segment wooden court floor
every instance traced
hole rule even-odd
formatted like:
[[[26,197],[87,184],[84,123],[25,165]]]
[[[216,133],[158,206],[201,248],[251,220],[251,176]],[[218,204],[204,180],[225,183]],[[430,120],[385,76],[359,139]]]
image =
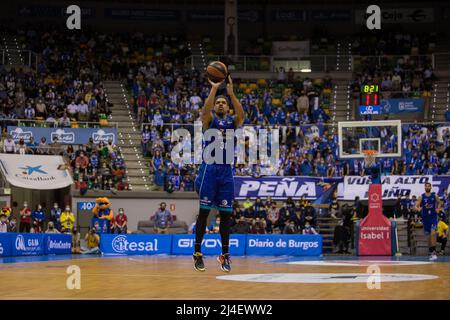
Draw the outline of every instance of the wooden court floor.
[[[288,264],[274,258],[232,257],[232,271],[229,275],[220,271],[214,257],[206,257],[206,272],[202,273],[193,270],[191,256],[146,256],[118,257],[96,257],[82,258],[75,256],[66,260],[0,263],[0,281],[4,294],[1,299],[228,299],[450,299],[450,258],[439,262],[414,265],[379,265],[381,274],[398,274],[408,276],[412,274],[431,275],[437,278],[423,280],[394,282],[380,282],[380,289],[368,289],[366,283],[306,283],[232,281],[215,278],[220,276],[231,275],[263,274],[264,279],[271,281],[271,274],[294,274],[307,275],[311,273],[318,273],[325,276],[331,274],[330,279],[353,279],[352,274],[366,273],[367,265],[318,265]],[[79,266],[81,288],[69,290],[66,284],[68,277],[66,270],[69,265]],[[427,261],[424,256],[421,261]]]

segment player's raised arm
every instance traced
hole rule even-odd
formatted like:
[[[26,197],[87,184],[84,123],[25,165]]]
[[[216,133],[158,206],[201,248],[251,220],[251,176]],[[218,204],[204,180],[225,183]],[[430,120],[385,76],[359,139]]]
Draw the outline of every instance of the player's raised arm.
[[[245,115],[244,111],[240,102],[235,95],[233,88],[233,85],[231,76],[229,75],[228,77],[227,92],[230,98],[234,108],[235,116],[235,122],[236,128],[239,128],[243,123],[245,119]]]
[[[215,83],[208,79],[208,81],[211,85],[212,86],[209,94],[205,101],[205,103],[202,109],[202,120],[203,128],[207,128],[211,122],[213,118],[212,110],[214,105],[214,100],[218,89],[222,82]]]

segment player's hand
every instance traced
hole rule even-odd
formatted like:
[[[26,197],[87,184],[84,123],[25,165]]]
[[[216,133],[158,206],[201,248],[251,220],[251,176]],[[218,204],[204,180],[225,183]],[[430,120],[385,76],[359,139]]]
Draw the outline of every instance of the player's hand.
[[[228,75],[228,79],[227,90],[228,95],[230,96],[234,95],[233,84],[232,80],[231,75]]]
[[[223,80],[220,82],[215,82],[211,81],[208,77],[208,82],[210,83],[213,88],[218,89],[221,84],[222,84],[224,80]]]

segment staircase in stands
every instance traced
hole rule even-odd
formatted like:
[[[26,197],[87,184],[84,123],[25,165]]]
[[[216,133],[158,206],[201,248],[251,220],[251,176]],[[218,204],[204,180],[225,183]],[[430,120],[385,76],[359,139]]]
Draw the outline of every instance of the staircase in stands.
[[[411,250],[413,255],[429,255],[429,250],[428,237],[424,235],[423,228],[421,225],[415,225],[417,226],[411,228]],[[445,255],[450,255],[450,247],[448,246],[447,246],[445,251]],[[441,244],[437,243],[437,249],[440,249],[440,245]]]
[[[133,111],[131,102],[124,86],[120,81],[104,81],[104,86],[107,96],[108,102],[115,104],[111,116],[111,122],[118,122],[118,138],[117,145],[124,159],[126,167],[126,171],[131,190],[136,191],[146,191],[150,190],[150,181],[148,169],[142,156],[140,141],[141,139],[141,129],[139,124],[136,120]]]
[[[411,253],[411,249],[409,236],[408,225],[407,221],[402,219],[397,219],[396,222],[397,226],[398,248],[398,252],[399,252],[403,255],[410,255]]]
[[[319,217],[318,220],[318,226],[317,231],[323,238],[323,253],[326,254],[332,254],[334,251],[334,246],[333,242],[334,236],[334,230],[338,223],[338,219],[331,218],[327,217]]]
[[[23,67],[24,65],[24,59],[20,50],[17,40],[14,36],[13,36],[8,35],[3,37],[2,41],[2,45],[5,51],[5,55],[4,60],[5,65],[9,65],[12,67],[16,67],[18,66]]]
[[[333,80],[333,85],[332,100],[330,114],[331,122],[333,127],[337,128],[337,122],[342,121],[348,121],[355,120],[354,114],[352,108],[352,103],[350,89],[350,84],[348,80]]]
[[[450,104],[450,79],[440,79],[434,83],[430,105],[430,111],[428,115],[428,120],[431,121],[440,122],[445,121],[445,111],[449,110]]]

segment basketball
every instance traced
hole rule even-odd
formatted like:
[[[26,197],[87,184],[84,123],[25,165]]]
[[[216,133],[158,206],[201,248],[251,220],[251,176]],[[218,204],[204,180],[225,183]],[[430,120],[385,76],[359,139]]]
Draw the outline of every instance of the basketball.
[[[217,83],[222,81],[226,78],[228,74],[228,70],[225,64],[219,61],[212,61],[208,66],[206,70],[208,78],[213,82]]]

